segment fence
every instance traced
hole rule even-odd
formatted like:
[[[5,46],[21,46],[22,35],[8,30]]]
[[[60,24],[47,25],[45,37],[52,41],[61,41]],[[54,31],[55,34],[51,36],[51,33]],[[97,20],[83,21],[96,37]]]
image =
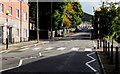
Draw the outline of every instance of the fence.
[[[111,42],[104,40],[97,40],[97,48],[98,50],[101,46],[102,50],[102,51],[106,56],[107,54],[107,58],[110,59],[110,64],[115,65],[115,70],[119,70],[120,66],[119,68],[120,64],[120,56],[119,58],[120,53],[119,49],[120,47],[118,45],[120,44],[116,45],[112,42]]]

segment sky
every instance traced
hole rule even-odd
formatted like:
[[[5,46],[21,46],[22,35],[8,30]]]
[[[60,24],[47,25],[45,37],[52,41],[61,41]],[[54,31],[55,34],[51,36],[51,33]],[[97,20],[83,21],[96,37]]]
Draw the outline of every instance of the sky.
[[[100,4],[104,1],[107,1],[112,2],[110,1],[115,2],[116,1],[116,2],[120,1],[120,0],[78,0],[81,4],[82,6],[83,11],[89,14],[93,15],[94,14],[93,10],[93,6],[96,10],[97,9],[102,5]]]

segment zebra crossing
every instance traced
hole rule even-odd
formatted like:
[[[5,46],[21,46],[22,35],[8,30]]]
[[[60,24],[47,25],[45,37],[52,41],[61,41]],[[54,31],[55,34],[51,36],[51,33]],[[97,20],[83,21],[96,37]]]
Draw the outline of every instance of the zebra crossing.
[[[56,50],[61,51],[65,50],[78,51],[93,51],[92,48],[88,48],[78,47],[70,47],[72,48],[64,47],[55,47],[51,46],[53,47],[38,47],[31,49],[33,48],[26,48],[20,49],[20,51],[31,50],[35,51],[44,50],[48,51],[49,50]]]

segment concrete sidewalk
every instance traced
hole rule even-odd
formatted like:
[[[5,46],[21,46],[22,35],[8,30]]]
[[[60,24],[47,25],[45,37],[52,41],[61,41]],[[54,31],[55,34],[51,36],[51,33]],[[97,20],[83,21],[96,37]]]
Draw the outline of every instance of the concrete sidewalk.
[[[0,53],[2,53],[8,51],[14,50],[21,49],[27,46],[31,46],[32,45],[45,43],[49,43],[49,41],[39,41],[39,43],[37,43],[37,41],[35,39],[34,41],[30,41],[17,43],[11,44],[8,45],[8,49],[6,49],[6,45],[0,45]]]
[[[115,50],[114,48],[113,57],[113,64],[111,64],[111,60],[112,59],[108,58],[108,55],[104,53],[106,52],[103,52],[103,48],[102,47],[98,49],[97,50],[98,54],[101,60],[101,62],[104,68],[106,74],[120,74],[120,49],[119,52],[119,67],[116,71],[115,66],[115,53],[116,55]]]

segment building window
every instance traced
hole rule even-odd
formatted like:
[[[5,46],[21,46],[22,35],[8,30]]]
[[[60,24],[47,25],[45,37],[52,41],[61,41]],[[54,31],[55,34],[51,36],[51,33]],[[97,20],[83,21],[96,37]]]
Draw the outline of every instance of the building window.
[[[27,21],[27,14],[28,13],[24,12],[24,21]]]
[[[2,6],[4,5],[0,3],[0,13],[3,13],[4,6]]]
[[[19,11],[20,10],[16,9],[16,18],[19,18]]]
[[[19,29],[16,29],[16,36],[19,37]]]
[[[9,15],[12,15],[12,7],[9,7]]]

